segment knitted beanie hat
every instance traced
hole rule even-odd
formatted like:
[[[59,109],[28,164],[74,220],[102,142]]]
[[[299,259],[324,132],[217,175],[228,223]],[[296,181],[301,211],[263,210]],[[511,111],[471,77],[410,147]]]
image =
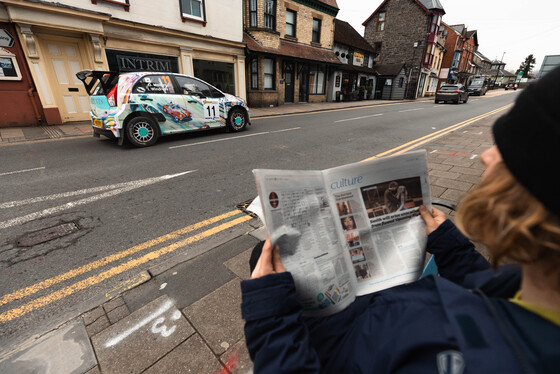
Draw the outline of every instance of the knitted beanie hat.
[[[493,134],[497,146],[507,167],[517,180],[526,188],[550,211],[560,216],[560,191],[557,181],[559,177],[560,165],[560,68],[559,66],[523,90],[517,98],[514,106],[508,113],[498,119],[493,126]]]

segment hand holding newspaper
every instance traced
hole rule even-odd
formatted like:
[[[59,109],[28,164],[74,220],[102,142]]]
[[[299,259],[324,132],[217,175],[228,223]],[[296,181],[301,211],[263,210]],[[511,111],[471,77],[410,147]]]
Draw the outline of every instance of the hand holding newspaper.
[[[431,204],[426,155],[426,151],[414,151],[409,153],[341,166],[321,171],[294,171],[258,169],[254,171],[265,223],[272,243],[278,244],[284,266],[294,277],[297,292],[306,315],[319,316],[328,315],[341,311],[359,296],[418,279],[423,267],[427,240],[424,223],[417,208],[423,204],[431,210]]]

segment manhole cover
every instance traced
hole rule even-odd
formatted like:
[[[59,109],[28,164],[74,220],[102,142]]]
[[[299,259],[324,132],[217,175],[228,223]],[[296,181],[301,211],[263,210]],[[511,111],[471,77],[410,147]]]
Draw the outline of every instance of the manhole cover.
[[[62,224],[48,228],[35,232],[27,234],[19,238],[17,242],[17,246],[22,247],[29,247],[68,235],[75,232],[79,231],[79,226],[73,222]]]

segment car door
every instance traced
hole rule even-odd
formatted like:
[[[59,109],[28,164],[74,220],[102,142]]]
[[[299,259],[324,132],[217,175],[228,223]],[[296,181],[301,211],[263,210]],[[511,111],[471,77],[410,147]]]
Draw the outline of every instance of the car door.
[[[193,117],[186,107],[182,96],[178,91],[170,74],[151,74],[142,77],[134,85],[129,102],[132,111],[146,111],[158,115],[161,134],[168,134],[182,132],[191,129],[190,123],[193,121]]]
[[[224,109],[223,94],[219,91],[203,81],[189,76],[175,75],[178,86],[182,91],[183,97],[188,109],[196,120],[200,129],[223,127],[225,126],[227,114]]]

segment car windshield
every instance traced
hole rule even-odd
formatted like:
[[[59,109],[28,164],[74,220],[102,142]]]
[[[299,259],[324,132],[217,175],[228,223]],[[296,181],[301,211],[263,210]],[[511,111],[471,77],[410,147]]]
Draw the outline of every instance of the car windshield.
[[[481,87],[483,85],[484,81],[483,79],[473,79],[470,84],[470,86],[475,87]]]

